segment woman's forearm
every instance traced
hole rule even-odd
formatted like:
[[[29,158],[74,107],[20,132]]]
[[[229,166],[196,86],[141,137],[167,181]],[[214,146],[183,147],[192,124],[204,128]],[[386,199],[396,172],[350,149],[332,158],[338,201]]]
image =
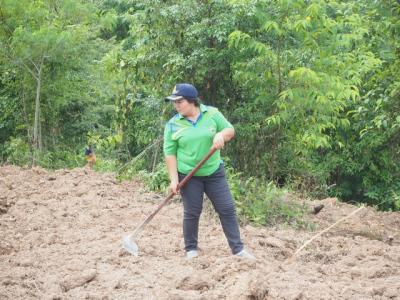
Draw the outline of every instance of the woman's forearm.
[[[179,181],[178,177],[177,166],[177,160],[175,155],[169,155],[165,157],[166,161],[166,164],[169,176],[171,182],[177,182]]]
[[[219,132],[223,135],[224,139],[224,141],[227,142],[231,140],[235,135],[235,133],[234,128],[226,128]]]

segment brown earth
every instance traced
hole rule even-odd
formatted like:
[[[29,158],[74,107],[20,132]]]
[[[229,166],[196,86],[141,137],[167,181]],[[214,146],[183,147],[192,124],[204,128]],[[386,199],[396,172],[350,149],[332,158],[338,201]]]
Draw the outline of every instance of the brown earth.
[[[184,257],[181,224],[182,206],[178,201],[166,206],[145,229],[138,243],[141,255],[135,258],[121,248],[122,238],[133,230],[156,206],[164,196],[148,192],[136,181],[118,183],[112,174],[102,174],[83,169],[65,170],[49,172],[39,168],[27,169],[4,165],[0,170],[0,299],[250,299],[400,299],[400,214],[379,212],[367,207],[316,239],[292,260],[287,259],[317,232],[280,228],[262,228],[246,225],[240,229],[246,246],[259,258],[255,263],[231,256],[217,218],[206,210],[201,219],[200,237],[201,255],[189,263]],[[322,211],[316,215],[310,214],[310,219],[322,230],[353,211],[358,207],[338,202],[335,198],[309,202],[310,207],[324,204]]]

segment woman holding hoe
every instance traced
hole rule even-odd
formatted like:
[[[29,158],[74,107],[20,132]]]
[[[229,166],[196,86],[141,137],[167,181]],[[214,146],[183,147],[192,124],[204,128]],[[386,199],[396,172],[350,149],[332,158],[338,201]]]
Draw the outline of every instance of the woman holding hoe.
[[[227,240],[233,254],[242,258],[256,259],[251,253],[243,248],[234,203],[227,183],[223,164],[220,155],[220,151],[228,141],[234,137],[234,128],[216,108],[200,104],[196,88],[190,84],[184,83],[176,85],[171,96],[167,97],[165,101],[171,101],[178,113],[167,122],[164,133],[164,152],[170,180],[170,188],[172,192],[177,193],[178,184],[197,164],[208,152],[212,146],[218,150],[204,164],[184,187],[180,189],[184,207],[183,230],[186,254],[187,260],[198,256],[198,234],[199,220],[202,210],[204,192],[208,196],[219,216]]]

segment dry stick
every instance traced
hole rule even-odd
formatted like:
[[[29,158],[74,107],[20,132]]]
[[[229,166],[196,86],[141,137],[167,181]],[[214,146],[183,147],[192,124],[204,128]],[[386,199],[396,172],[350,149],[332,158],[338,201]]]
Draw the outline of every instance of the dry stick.
[[[306,242],[299,248],[296,251],[292,256],[284,261],[290,261],[303,249],[316,238],[324,233],[328,231],[335,226],[341,222],[355,214],[365,208],[365,205],[363,204],[357,209],[352,212],[348,215],[339,220],[335,223],[320,232],[312,237],[311,239]],[[389,200],[385,200],[376,205],[378,206],[388,201]]]
[[[349,218],[353,215],[365,208],[365,205],[362,205],[362,206],[352,212],[346,216],[342,218],[327,228],[321,231],[315,235],[310,239],[307,241],[300,247],[296,250],[294,254],[283,262],[283,263],[287,261],[291,262],[301,250],[302,250],[315,239],[320,236],[324,233],[328,231],[335,226],[345,220]]]
[[[157,138],[153,143],[149,145],[140,153],[130,161],[125,164],[117,170],[117,174],[118,173],[130,164],[133,164],[136,160],[140,158],[150,149],[159,143],[163,138],[162,136],[161,136]]]
[[[163,117],[167,108],[166,106],[161,113],[159,128],[160,132],[160,137],[164,135],[162,133],[163,131],[163,127],[164,119]],[[156,165],[158,154],[159,147],[157,147],[156,146],[154,155],[153,160],[152,172],[154,173],[155,171]]]

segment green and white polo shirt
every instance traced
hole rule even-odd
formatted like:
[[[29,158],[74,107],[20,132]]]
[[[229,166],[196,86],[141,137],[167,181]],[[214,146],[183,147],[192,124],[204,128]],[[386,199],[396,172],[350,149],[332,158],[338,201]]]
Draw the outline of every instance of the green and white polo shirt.
[[[221,131],[226,128],[234,128],[217,108],[200,104],[200,114],[198,119],[194,122],[187,119],[178,113],[167,122],[164,132],[164,152],[165,156],[171,155],[175,155],[177,159],[177,164],[178,172],[184,174],[188,174],[209,151],[213,143],[213,139],[216,133]],[[196,172],[195,176],[208,176],[214,173],[218,168],[221,162],[220,152],[218,149],[201,168]]]

